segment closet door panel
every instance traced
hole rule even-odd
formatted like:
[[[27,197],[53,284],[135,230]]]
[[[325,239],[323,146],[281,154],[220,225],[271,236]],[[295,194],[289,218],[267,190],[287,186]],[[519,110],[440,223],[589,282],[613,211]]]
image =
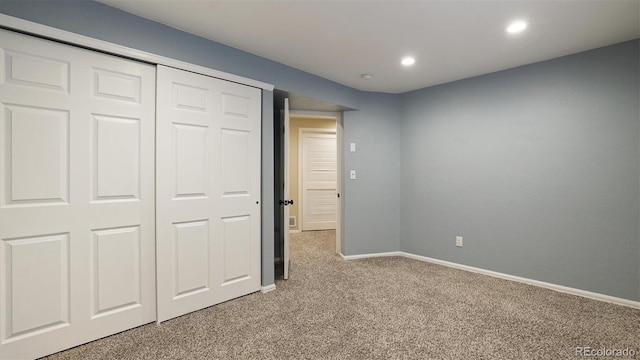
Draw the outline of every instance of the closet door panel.
[[[213,96],[215,84],[208,77],[165,67],[158,67],[157,151],[157,277],[158,322],[215,304],[215,296],[212,279],[214,250],[210,240],[215,224],[213,220],[219,211],[219,206],[211,195],[211,191],[216,185],[212,170],[218,166],[214,152],[217,131],[213,122]]]
[[[162,321],[256,291],[260,289],[260,145],[261,95],[260,90],[185,71],[158,66],[157,176],[158,321]]]
[[[221,180],[217,198],[221,205],[219,235],[221,239],[221,258],[222,273],[218,280],[225,300],[246,294],[260,284],[260,216],[258,203],[260,199],[260,117],[261,111],[260,90],[228,82],[221,82],[219,90],[220,115],[219,120],[221,144],[220,149],[221,164],[217,173]]]
[[[0,358],[33,358],[49,354],[152,321],[155,317],[154,135],[155,123],[155,67],[7,31],[0,30],[0,206]]]

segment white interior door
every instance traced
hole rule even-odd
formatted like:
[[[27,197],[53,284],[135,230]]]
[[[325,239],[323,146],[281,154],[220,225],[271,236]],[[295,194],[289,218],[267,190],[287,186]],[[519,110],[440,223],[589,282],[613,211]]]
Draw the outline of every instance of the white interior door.
[[[260,238],[260,158],[261,90],[193,73],[158,65],[157,146],[157,277],[158,321],[162,321],[259,290],[261,281]]]
[[[337,148],[335,132],[331,132],[315,129],[300,129],[299,139],[300,163],[301,183],[302,201],[302,230],[319,230],[336,229],[337,207]]]
[[[155,67],[7,31],[0,30],[0,287],[0,359],[28,359],[42,356],[152,321],[155,317],[154,158]]]
[[[289,99],[285,97],[283,116],[284,136],[283,140],[284,144],[284,176],[283,180],[284,184],[284,214],[281,225],[284,236],[284,269],[283,276],[286,281],[289,277],[290,249],[289,240],[289,219],[290,213],[288,205],[290,197],[289,170],[290,126],[290,120]]]

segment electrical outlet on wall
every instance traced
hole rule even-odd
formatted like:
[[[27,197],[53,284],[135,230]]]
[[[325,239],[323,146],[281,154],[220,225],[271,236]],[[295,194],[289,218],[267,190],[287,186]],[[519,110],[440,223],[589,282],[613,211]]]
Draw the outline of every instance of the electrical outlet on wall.
[[[463,237],[461,236],[456,236],[456,246],[459,247],[463,247]]]

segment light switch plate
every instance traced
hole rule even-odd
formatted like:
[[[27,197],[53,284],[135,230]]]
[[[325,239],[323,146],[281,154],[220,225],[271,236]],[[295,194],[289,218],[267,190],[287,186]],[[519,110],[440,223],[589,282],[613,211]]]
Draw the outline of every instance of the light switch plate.
[[[356,152],[356,143],[352,143],[354,142],[350,143],[350,152]]]
[[[350,170],[350,178],[351,180],[355,180],[356,178],[356,170]]]

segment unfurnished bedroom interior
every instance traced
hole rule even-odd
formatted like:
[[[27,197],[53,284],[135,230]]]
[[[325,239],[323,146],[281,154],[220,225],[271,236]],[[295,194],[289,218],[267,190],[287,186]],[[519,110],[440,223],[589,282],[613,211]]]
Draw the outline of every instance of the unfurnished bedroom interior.
[[[521,359],[640,358],[640,0],[528,1],[268,1],[0,0],[0,359]]]

